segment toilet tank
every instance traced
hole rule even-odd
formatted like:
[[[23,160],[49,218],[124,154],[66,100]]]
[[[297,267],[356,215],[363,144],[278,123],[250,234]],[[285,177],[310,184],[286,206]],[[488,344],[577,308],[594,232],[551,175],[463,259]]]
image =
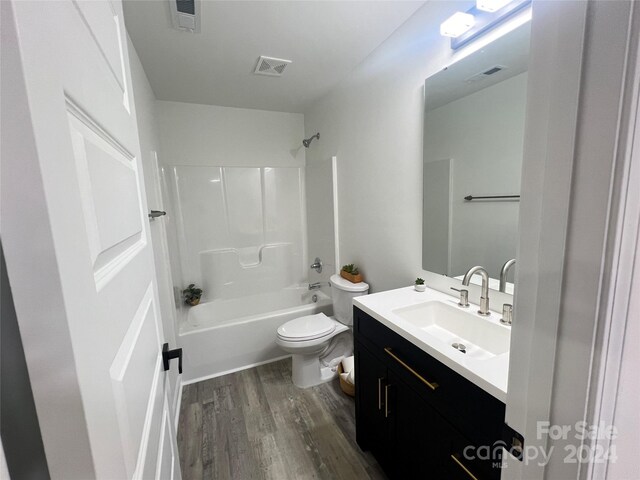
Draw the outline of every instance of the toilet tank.
[[[332,299],[335,318],[344,325],[353,326],[353,298],[359,296],[368,294],[369,285],[363,282],[357,283],[353,283],[334,273],[330,279]]]

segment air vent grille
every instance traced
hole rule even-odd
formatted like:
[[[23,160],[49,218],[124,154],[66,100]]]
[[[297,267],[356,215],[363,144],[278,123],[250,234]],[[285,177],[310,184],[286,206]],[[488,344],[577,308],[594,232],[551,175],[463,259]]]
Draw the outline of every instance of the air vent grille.
[[[466,83],[473,83],[477,82],[504,70],[509,68],[503,65],[496,65],[489,68],[479,73],[473,75],[465,80]]]
[[[483,75],[489,76],[487,75],[492,75],[504,69],[504,67],[500,66],[495,66],[483,72]]]
[[[195,1],[193,0],[176,0],[176,3],[177,11],[184,14],[195,15]]]
[[[174,28],[183,32],[200,33],[200,6],[201,0],[195,1],[197,0],[169,0],[169,3],[171,15],[171,21]]]
[[[259,75],[276,76],[281,76],[284,72],[286,68],[292,61],[283,59],[275,58],[271,57],[261,56],[258,60],[254,73]]]

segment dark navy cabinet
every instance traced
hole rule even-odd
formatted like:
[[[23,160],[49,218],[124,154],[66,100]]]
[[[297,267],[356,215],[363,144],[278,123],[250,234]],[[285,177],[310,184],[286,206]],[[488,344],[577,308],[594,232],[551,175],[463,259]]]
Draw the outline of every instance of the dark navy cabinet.
[[[355,360],[358,379],[356,383],[356,439],[361,448],[372,452],[390,479],[499,479],[501,454],[499,441],[504,420],[505,405],[364,312],[354,308]]]

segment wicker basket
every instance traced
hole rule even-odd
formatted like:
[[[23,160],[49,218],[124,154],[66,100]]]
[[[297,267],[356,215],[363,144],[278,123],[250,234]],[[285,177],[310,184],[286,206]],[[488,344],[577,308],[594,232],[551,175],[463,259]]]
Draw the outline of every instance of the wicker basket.
[[[347,382],[341,377],[339,376],[340,387],[344,393],[352,397],[356,396],[355,395],[355,385],[353,385]],[[339,375],[343,373],[344,373],[342,364],[341,361],[338,365],[338,371]]]

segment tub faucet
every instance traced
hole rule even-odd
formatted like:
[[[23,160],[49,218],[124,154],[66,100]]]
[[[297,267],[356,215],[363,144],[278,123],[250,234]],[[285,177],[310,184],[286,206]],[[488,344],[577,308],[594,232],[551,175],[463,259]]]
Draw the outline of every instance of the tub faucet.
[[[516,262],[516,259],[510,259],[502,266],[500,274],[499,291],[505,293],[506,291],[507,276],[510,269]]]
[[[487,316],[490,315],[489,306],[489,295],[488,291],[489,281],[489,277],[488,273],[484,267],[480,266],[474,266],[466,273],[462,281],[462,286],[469,286],[470,280],[474,274],[480,274],[482,278],[481,294],[480,301],[480,309],[478,310],[478,314]]]
[[[308,286],[308,290],[312,290],[319,289],[323,286],[323,282],[317,282],[313,283],[310,283]],[[324,283],[326,283],[325,281]]]

